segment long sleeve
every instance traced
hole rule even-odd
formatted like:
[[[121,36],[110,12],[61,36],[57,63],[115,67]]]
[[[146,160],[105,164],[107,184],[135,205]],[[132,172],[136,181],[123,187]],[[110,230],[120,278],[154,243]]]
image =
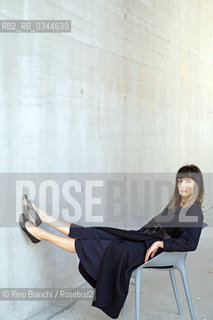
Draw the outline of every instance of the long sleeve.
[[[140,229],[136,231],[141,232],[146,231],[146,228],[151,227],[159,222],[161,223],[165,231],[169,234],[171,238],[163,239],[164,243],[164,251],[194,251],[197,247],[199,240],[202,228],[203,218],[203,214],[200,205],[196,204],[191,206],[185,213],[185,218],[189,219],[190,215],[193,218],[191,222],[179,222],[180,213],[177,209],[177,213],[171,211],[171,214],[168,210],[166,206],[163,211],[152,219]],[[169,217],[170,215],[173,217],[170,221],[166,222],[165,218]],[[197,222],[192,222],[196,217]]]
[[[204,217],[201,209],[200,206],[194,206],[193,208],[191,207],[190,215],[194,217],[196,216],[199,220],[195,223],[190,223],[190,227],[187,227],[187,223],[185,224],[186,226],[174,228],[173,230],[176,230],[174,235],[170,234],[172,238],[168,239],[164,239],[164,251],[194,251],[197,247],[200,237],[202,229],[202,225]],[[167,232],[169,233],[169,228],[167,228]]]
[[[197,247],[199,240],[202,228],[200,227],[195,227],[193,228],[180,228],[179,234],[177,237],[168,239],[164,239],[164,251],[170,251],[168,252],[175,251],[194,251]]]

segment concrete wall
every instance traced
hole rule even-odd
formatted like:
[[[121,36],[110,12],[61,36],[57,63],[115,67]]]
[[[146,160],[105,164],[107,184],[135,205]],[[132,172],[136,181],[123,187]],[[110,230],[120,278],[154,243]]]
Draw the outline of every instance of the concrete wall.
[[[0,19],[72,19],[72,33],[1,34],[0,39],[0,147],[1,151],[0,172],[174,172],[184,163],[194,163],[206,172],[212,171],[213,153],[211,149],[213,129],[212,125],[213,117],[212,99],[213,95],[213,65],[212,61],[213,41],[212,37],[213,21],[213,5],[211,0],[76,0],[64,1],[16,0],[12,2],[0,0]],[[18,226],[14,228],[0,228],[2,242],[0,253],[1,264],[0,277],[0,287],[46,287],[67,285],[67,278],[73,287],[84,281],[77,271],[77,257],[47,243],[37,246],[27,243]],[[18,302],[1,302],[0,319],[23,319],[43,306],[42,302]]]

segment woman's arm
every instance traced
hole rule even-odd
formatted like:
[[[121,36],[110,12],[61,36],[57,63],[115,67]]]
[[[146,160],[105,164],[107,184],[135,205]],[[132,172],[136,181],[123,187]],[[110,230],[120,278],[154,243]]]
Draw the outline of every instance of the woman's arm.
[[[188,222],[182,224],[184,225],[178,228],[178,233],[173,237],[172,238],[172,234],[170,239],[163,239],[164,243],[164,251],[182,251],[180,252],[189,251],[194,251],[197,247],[202,229],[202,225],[204,219],[202,211],[200,207],[200,206],[195,205],[197,206],[191,206],[187,213],[186,218],[190,218],[190,216],[194,218],[196,217],[197,218],[197,222],[192,222],[187,226]],[[169,227],[168,230],[166,231],[169,231]]]
[[[182,227],[177,228],[178,232],[175,232],[175,236],[174,234],[172,238],[172,232],[175,228],[170,229],[169,227],[165,229],[170,234],[171,238],[162,239],[162,241],[155,241],[148,249],[146,253],[145,262],[147,262],[149,258],[149,256],[153,257],[159,248],[163,248],[163,251],[168,252],[176,251],[183,252],[190,251],[194,251],[197,247],[202,229],[202,224],[204,219],[202,211],[200,207],[194,207],[188,213],[188,215],[195,216],[197,216],[197,222],[187,227],[187,223]]]
[[[174,238],[163,239],[163,241],[155,241],[147,250],[145,258],[144,263],[148,261],[149,257],[149,255],[152,259],[159,248],[163,248],[165,252],[180,251],[178,252],[193,251],[197,248],[202,228],[200,227],[195,227],[193,228],[180,228],[180,232],[178,236]]]
[[[177,237],[173,238],[165,239],[163,240],[164,244],[164,251],[168,252],[175,251],[182,251],[180,252],[189,251],[194,251],[197,247],[199,240],[202,228],[203,227],[192,227],[190,228],[180,228],[180,231]]]

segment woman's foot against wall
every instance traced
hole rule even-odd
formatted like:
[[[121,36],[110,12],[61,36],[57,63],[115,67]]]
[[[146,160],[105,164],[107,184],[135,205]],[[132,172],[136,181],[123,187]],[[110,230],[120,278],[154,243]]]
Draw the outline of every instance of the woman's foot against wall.
[[[33,235],[36,239],[42,240],[45,238],[41,236],[44,235],[44,231],[45,232],[42,228],[35,226],[35,224],[29,221],[26,221],[25,223],[25,227],[29,233]]]
[[[40,225],[43,221],[45,224],[50,216],[50,215],[45,212],[45,211],[41,209],[37,206],[30,200],[28,199],[26,195],[24,195],[23,200],[23,202],[25,206],[26,207],[32,222],[36,224],[36,226]]]

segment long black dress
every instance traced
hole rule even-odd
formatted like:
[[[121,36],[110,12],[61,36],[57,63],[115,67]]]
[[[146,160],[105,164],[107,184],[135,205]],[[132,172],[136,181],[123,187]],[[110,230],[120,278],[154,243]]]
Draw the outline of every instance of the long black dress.
[[[93,227],[85,227],[75,223],[71,223],[69,234],[70,237],[76,238],[75,245],[76,252],[80,261],[79,264],[79,270],[82,276],[94,287],[95,287],[96,282],[105,250],[111,242],[121,238],[116,231],[125,229],[118,229],[114,228],[116,232],[107,232],[103,229],[109,230],[110,228],[91,226]],[[164,225],[164,228],[173,238],[179,235],[181,229],[178,218],[181,207],[180,206],[172,213],[174,217],[170,226],[168,222],[164,223],[161,221],[161,225]],[[183,246],[181,238],[184,239],[185,233],[179,238],[176,244],[176,239],[172,239],[164,240],[164,250],[159,248],[155,256],[163,251],[180,251],[178,247]],[[151,238],[153,239],[148,238],[139,243],[133,242],[134,247],[138,246],[141,253],[145,257],[146,252],[152,243],[156,241],[156,237]],[[163,211],[152,219],[140,229],[135,231],[143,232],[150,226],[156,225],[156,221],[159,216],[161,220],[171,212],[169,212],[166,205]],[[204,219],[199,205],[195,204],[194,203],[188,212],[196,212],[196,215],[199,215],[199,221]],[[187,224],[183,223],[185,227]],[[182,251],[185,251],[184,247]]]
[[[110,242],[120,238],[117,236],[115,236],[97,228],[98,227],[85,227],[75,223],[71,223],[69,234],[69,237],[76,238],[75,242],[75,246],[76,252],[80,261],[79,266],[79,270],[81,274],[84,278],[88,281],[88,275],[85,277],[86,272],[93,279],[90,281],[97,280],[97,278],[104,252],[106,248],[110,243]],[[156,237],[155,239],[150,239],[144,240],[144,244],[140,243],[140,249],[145,256],[146,251],[152,243],[156,241]],[[134,246],[138,244],[134,242]]]

